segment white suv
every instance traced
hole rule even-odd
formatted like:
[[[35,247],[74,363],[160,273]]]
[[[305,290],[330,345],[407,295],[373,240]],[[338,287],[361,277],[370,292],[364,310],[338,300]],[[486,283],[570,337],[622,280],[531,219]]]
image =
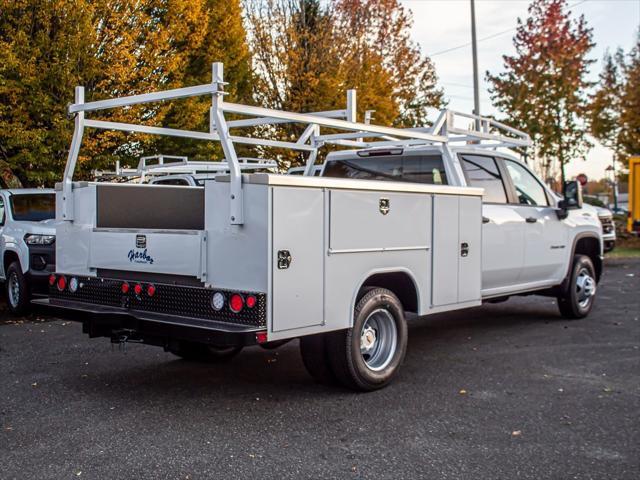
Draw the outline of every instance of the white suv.
[[[14,315],[26,313],[33,295],[46,294],[48,287],[47,283],[50,275],[55,269],[55,192],[51,189],[8,189],[0,191],[0,251],[2,255],[2,262],[0,266],[0,278],[4,281],[8,307]]]

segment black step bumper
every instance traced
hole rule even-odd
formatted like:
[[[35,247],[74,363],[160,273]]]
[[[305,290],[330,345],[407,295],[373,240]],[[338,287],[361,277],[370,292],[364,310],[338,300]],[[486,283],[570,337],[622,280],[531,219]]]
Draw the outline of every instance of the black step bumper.
[[[129,332],[132,340],[142,343],[167,347],[172,341],[183,340],[219,346],[256,345],[256,333],[265,331],[265,327],[259,327],[226,323],[212,320],[177,316],[74,301],[56,298],[32,300],[34,304],[56,309],[61,317],[83,323],[83,333],[88,334],[90,338],[101,337],[115,338],[123,332]]]

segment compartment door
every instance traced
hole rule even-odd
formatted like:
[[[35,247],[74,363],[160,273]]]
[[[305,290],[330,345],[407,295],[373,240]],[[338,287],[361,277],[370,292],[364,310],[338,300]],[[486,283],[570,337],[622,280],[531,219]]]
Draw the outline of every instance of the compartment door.
[[[482,242],[481,238],[482,232],[482,208],[481,197],[468,197],[459,197],[459,233],[460,253],[458,269],[458,302],[481,301],[481,264]]]
[[[323,324],[324,284],[324,193],[321,189],[281,187],[272,189],[272,331],[277,332]]]
[[[458,299],[458,260],[460,247],[459,240],[459,197],[451,195],[435,195],[433,202],[433,232],[432,253],[433,257],[432,300],[432,306],[441,306],[455,304]]]

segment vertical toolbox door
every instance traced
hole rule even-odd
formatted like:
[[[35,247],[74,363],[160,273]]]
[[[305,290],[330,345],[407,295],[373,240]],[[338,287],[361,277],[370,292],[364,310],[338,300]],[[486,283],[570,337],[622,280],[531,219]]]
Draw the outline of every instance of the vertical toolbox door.
[[[458,266],[458,302],[480,301],[481,295],[481,260],[482,244],[481,240],[482,224],[482,206],[480,197],[463,196],[459,197],[459,232],[460,254]]]
[[[451,195],[435,195],[433,202],[433,230],[432,253],[433,264],[432,285],[432,306],[442,306],[454,304],[458,301],[458,291],[459,273],[458,268],[459,248],[459,197]]]
[[[277,332],[323,324],[324,282],[324,193],[321,189],[307,188],[273,187],[272,208],[272,331]]]

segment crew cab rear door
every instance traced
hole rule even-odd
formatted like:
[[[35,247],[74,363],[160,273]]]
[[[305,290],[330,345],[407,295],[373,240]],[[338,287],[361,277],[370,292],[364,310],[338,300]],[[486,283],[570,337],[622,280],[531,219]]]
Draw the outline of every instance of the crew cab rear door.
[[[514,200],[512,207],[514,211],[524,221],[525,251],[524,265],[518,283],[552,283],[560,280],[563,276],[569,247],[567,243],[568,234],[567,227],[557,216],[556,208],[541,182],[523,163],[510,159],[499,159],[503,164]]]
[[[483,217],[482,236],[482,292],[484,296],[503,292],[517,283],[524,263],[525,246],[524,231],[524,220],[509,204],[508,183],[505,183],[504,172],[500,167],[493,155],[470,153],[461,153],[459,157],[465,176],[467,185],[484,189],[482,213]]]

